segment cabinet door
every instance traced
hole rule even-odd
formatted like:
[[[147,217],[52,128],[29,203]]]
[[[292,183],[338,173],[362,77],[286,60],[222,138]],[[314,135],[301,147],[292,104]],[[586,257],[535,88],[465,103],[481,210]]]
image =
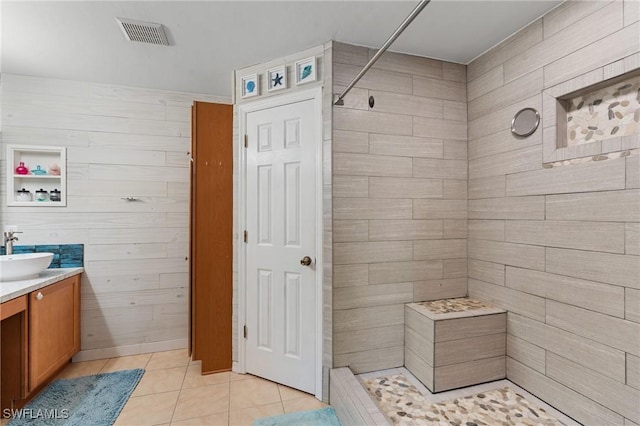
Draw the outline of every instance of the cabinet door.
[[[49,378],[53,373],[61,367],[78,351],[80,346],[79,311],[80,300],[79,295],[81,282],[78,275],[30,293],[29,298],[29,378],[30,390],[34,389]]]

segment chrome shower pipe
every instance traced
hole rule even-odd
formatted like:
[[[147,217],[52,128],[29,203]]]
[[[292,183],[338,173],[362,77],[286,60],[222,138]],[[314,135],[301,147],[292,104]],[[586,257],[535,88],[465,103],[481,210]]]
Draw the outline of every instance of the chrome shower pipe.
[[[410,24],[431,0],[421,0],[417,6],[413,10],[376,53],[363,68],[354,78],[345,89],[337,98],[334,103],[334,105],[344,105],[344,98],[346,95],[373,65],[379,58]]]

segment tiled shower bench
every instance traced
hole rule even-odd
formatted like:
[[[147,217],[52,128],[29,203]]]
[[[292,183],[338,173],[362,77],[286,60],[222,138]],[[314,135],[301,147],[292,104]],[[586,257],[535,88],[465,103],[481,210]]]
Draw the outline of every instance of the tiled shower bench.
[[[413,374],[433,393],[505,378],[506,346],[506,310],[477,300],[466,298],[457,298],[405,304],[405,367]]]

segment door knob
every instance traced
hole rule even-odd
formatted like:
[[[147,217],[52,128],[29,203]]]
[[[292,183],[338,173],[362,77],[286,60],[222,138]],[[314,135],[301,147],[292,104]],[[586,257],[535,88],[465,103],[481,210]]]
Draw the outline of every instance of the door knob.
[[[309,266],[312,262],[311,258],[309,256],[305,256],[300,260],[300,264],[304,266]]]

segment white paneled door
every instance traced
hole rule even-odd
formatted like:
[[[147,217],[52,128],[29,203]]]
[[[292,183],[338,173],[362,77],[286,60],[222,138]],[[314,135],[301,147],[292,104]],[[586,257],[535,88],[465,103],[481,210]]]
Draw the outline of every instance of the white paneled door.
[[[316,252],[316,181],[315,141],[316,133],[315,105],[312,99],[248,113],[246,123],[248,141],[247,154],[247,194],[246,215],[247,227],[246,314],[247,324],[246,347],[246,372],[311,393],[315,393],[316,321]]]

